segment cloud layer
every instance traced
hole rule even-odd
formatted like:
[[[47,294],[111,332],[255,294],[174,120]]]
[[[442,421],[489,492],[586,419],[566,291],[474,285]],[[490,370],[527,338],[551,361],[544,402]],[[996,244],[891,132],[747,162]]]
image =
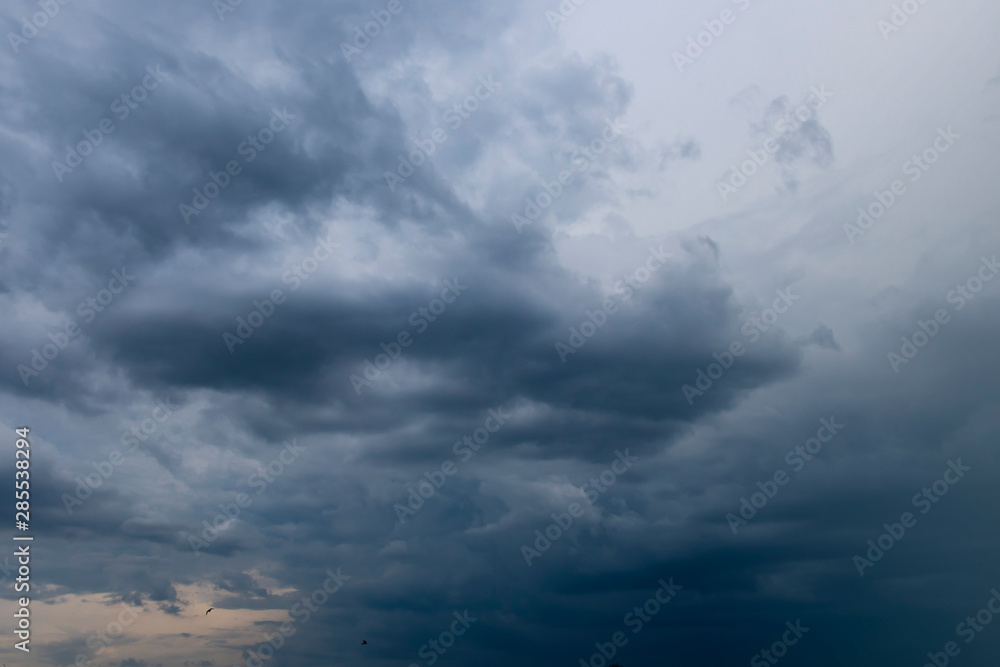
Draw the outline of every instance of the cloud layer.
[[[1000,325],[996,174],[998,62],[981,49],[1000,19],[997,9],[924,5],[885,36],[894,8],[855,2],[811,10],[722,1],[709,6],[416,2],[175,2],[162,8],[107,0],[86,4],[17,2],[0,13],[5,40],[0,88],[0,416],[9,429],[31,426],[33,665],[151,665],[510,664],[768,663],[917,665],[954,640],[966,665],[992,664],[1000,634],[975,617],[994,591],[997,392],[995,334]],[[680,72],[672,63],[691,39],[703,52]],[[0,560],[0,577],[12,582],[14,559]]]

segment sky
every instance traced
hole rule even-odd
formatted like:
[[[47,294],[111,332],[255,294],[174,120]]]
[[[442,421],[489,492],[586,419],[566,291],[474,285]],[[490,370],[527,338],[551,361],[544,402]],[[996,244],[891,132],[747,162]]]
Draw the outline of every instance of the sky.
[[[181,0],[159,3],[8,0],[0,12],[0,404],[2,485],[27,490],[28,522],[0,552],[1,659],[9,665],[118,667],[535,666],[867,665],[993,667],[1000,647],[997,474],[1000,197],[995,181],[1000,144],[1000,5],[984,2],[765,3],[759,0],[472,2],[433,0]],[[30,576],[19,583],[17,550],[28,546]],[[14,634],[23,607],[30,630]]]

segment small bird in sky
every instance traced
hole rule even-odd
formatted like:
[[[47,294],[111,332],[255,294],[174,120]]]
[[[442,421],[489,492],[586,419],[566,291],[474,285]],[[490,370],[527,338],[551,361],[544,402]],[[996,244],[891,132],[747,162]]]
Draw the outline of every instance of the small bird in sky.
[[[206,615],[213,610],[215,609],[213,608],[209,608],[205,613]]]
[[[364,640],[362,641],[362,645],[366,645],[368,641]]]

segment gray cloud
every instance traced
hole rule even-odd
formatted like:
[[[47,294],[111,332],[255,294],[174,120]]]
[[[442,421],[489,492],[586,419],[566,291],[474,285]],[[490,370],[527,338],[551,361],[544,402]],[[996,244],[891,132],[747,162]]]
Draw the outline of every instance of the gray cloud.
[[[496,664],[586,660],[620,629],[630,640],[610,662],[708,664],[748,660],[780,638],[787,620],[812,627],[791,658],[822,667],[860,660],[892,667],[915,664],[953,639],[956,621],[979,609],[993,587],[995,477],[997,283],[988,282],[959,309],[948,296],[1000,248],[988,168],[997,140],[986,121],[953,120],[967,137],[854,247],[840,229],[870,192],[885,189],[914,145],[904,111],[929,128],[947,122],[930,100],[870,99],[896,54],[915,54],[900,36],[850,47],[890,54],[840,83],[848,50],[825,56],[761,6],[762,24],[736,23],[681,81],[651,61],[643,30],[658,22],[655,6],[615,9],[633,32],[616,34],[599,4],[587,3],[554,34],[538,5],[411,1],[349,62],[340,47],[386,3],[242,3],[220,21],[210,3],[180,1],[166,9],[108,0],[64,7],[17,52],[5,49],[0,144],[0,413],[8,426],[32,425],[32,528],[45,538],[32,563],[46,585],[33,598],[54,614],[76,596],[139,608],[175,627],[203,613],[202,594],[223,614],[268,612],[297,625],[272,664],[309,666],[361,660],[427,662],[420,650],[465,609],[479,619],[442,660]],[[823,109],[778,138],[776,187],[750,208],[692,216],[714,192],[712,177],[799,107],[808,88],[812,80],[837,81],[837,108]],[[180,633],[191,650],[164,653],[164,635],[131,633],[116,646],[121,667],[223,664],[282,626],[274,619]],[[388,189],[385,177],[489,74],[502,84],[398,188]],[[862,578],[851,561],[908,510],[917,522]],[[953,317],[897,374],[886,359],[941,307]],[[947,72],[925,74],[955,96],[954,109],[981,99],[987,72]],[[775,62],[768,71],[743,70],[783,39],[816,57],[815,72]],[[972,470],[924,515],[912,501],[960,457]],[[70,664],[94,628],[74,627],[39,651],[43,665]],[[291,611],[339,566],[351,578],[303,623]],[[684,588],[633,635],[626,619],[670,577]],[[788,479],[735,535],[728,519],[783,470]],[[105,119],[115,126],[71,172],[53,169]],[[995,654],[1000,639],[987,628],[964,652],[970,666]],[[580,168],[579,155],[617,118],[627,129]],[[801,454],[824,418],[845,428],[808,460]],[[817,35],[864,25],[864,14],[850,2]],[[468,443],[493,410],[511,415],[476,451]],[[265,147],[249,149],[278,109],[294,115]],[[552,200],[521,230],[510,219],[543,192]],[[609,484],[600,477],[626,451],[638,460]],[[776,291],[791,287],[800,298],[770,321]],[[5,30],[19,32],[28,4],[0,13]],[[204,194],[207,204],[186,223],[180,209]],[[727,106],[750,126],[721,127]],[[451,303],[441,297],[447,282],[467,285]],[[652,251],[670,255],[655,271],[646,262]],[[114,271],[135,277],[114,293]],[[154,88],[147,66],[166,73]],[[542,552],[526,565],[525,545]],[[293,440],[302,453],[281,458]]]

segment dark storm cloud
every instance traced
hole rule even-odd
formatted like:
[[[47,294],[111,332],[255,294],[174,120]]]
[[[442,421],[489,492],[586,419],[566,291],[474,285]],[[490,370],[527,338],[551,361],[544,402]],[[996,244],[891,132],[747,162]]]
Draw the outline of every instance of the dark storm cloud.
[[[388,106],[371,101],[361,89],[355,72],[342,58],[330,58],[338,31],[346,31],[350,15],[314,5],[327,23],[328,37],[292,50],[276,47],[273,55],[296,79],[290,92],[252,84],[242,73],[199,49],[168,44],[174,24],[156,30],[158,38],[148,42],[139,37],[147,26],[116,25],[116,40],[54,45],[18,59],[12,75],[9,130],[39,139],[48,150],[46,155],[6,139],[8,167],[16,162],[29,165],[30,180],[25,178],[19,227],[31,229],[34,251],[51,256],[82,250],[75,263],[100,273],[124,256],[161,258],[179,244],[218,245],[248,252],[256,244],[234,237],[233,230],[245,226],[252,212],[274,202],[289,211],[302,213],[308,206],[348,195],[353,202],[376,207],[391,226],[403,215],[437,226],[432,212],[465,213],[449,193],[430,187],[424,202],[389,196],[382,182],[382,165],[391,164],[407,142],[398,115]],[[221,172],[230,160],[239,161],[243,170],[209,207],[186,224],[177,208],[194,200],[193,188],[203,189],[211,172]],[[51,162],[65,162],[66,145],[74,146],[97,128],[102,118],[110,118],[115,128],[76,169],[57,180]],[[269,125],[275,107],[294,116],[288,127],[260,152],[245,141]],[[147,97],[132,110],[117,99],[148,79],[147,66],[163,73]],[[79,31],[109,30],[104,21],[91,14]],[[121,4],[109,2],[105,9],[113,19],[121,17]],[[32,81],[57,80],[60,85],[38,88]],[[279,27],[278,42],[297,38]],[[96,71],[89,63],[111,65]],[[195,8],[189,3],[183,12],[190,16]],[[291,17],[280,12],[278,24]]]
[[[483,408],[521,396],[576,411],[604,411],[658,420],[687,413],[679,387],[688,382],[696,366],[737,335],[739,307],[731,302],[729,289],[711,276],[710,260],[694,260],[689,267],[671,270],[627,304],[582,351],[561,362],[554,343],[567,337],[604,298],[593,290],[576,288],[567,277],[550,276],[546,294],[533,293],[535,278],[525,279],[502,270],[484,274],[447,272],[469,288],[427,333],[418,334],[399,364],[464,383],[463,397],[448,398],[437,388],[407,396],[414,410],[464,411],[477,404]],[[354,432],[373,422],[386,427],[408,419],[404,413],[387,411],[392,398],[377,396],[384,379],[357,395],[349,376],[363,374],[363,362],[381,352],[379,342],[393,342],[401,331],[414,331],[410,316],[436,296],[434,290],[379,294],[369,283],[364,299],[335,300],[311,292],[292,296],[253,337],[229,354],[220,332],[236,328],[234,313],[223,314],[231,298],[192,311],[182,306],[153,320],[117,310],[95,327],[95,348],[146,388],[162,382],[161,392],[177,388],[211,387],[227,391],[237,387],[267,393],[285,423],[297,431],[296,416],[312,403],[352,405],[352,415],[337,416],[340,427]],[[778,346],[772,358],[754,355],[732,374],[732,387],[757,383],[794,364],[795,351]],[[602,390],[621,381],[637,387],[626,395]],[[560,311],[552,312],[551,298],[561,293]],[[245,294],[247,304],[267,290]],[[704,347],[691,346],[691,339],[705,341]],[[602,377],[603,389],[595,392],[597,378]],[[596,425],[577,423],[582,432]]]
[[[219,589],[226,591],[259,597],[266,597],[268,594],[267,590],[256,585],[256,583],[250,576],[243,573],[236,572],[224,574],[215,582]]]
[[[510,220],[612,122],[628,115],[638,93],[611,56],[567,54],[553,44],[542,11],[525,3],[403,2],[404,9],[350,62],[340,47],[381,3],[242,4],[220,21],[209,3],[69,5],[17,55],[6,50],[0,145],[0,300],[11,316],[0,337],[5,422],[35,417],[40,439],[32,470],[35,526],[48,542],[35,561],[52,588],[36,595],[54,607],[68,594],[101,596],[179,619],[201,612],[183,587],[209,585],[220,609],[288,612],[339,566],[350,579],[275,656],[274,665],[352,662],[362,636],[377,660],[419,661],[418,649],[466,609],[480,619],[446,657],[455,662],[548,664],[588,658],[669,577],[685,587],[614,662],[700,664],[744,661],[779,638],[787,620],[813,624],[796,658],[823,667],[862,659],[896,667],[921,660],[912,635],[936,640],[986,592],[997,543],[982,517],[995,510],[995,350],[998,292],[985,292],[896,375],[885,359],[939,304],[938,289],[896,288],[836,309],[839,286],[823,286],[765,332],[693,401],[682,391],[723,355],[788,282],[803,247],[817,270],[840,279],[858,270],[810,238],[760,260],[758,285],[742,285],[731,268],[744,249],[726,233],[688,233],[637,240],[621,212],[631,175],[669,177],[703,159],[700,132],[671,127],[673,142],[647,142],[640,127],[630,127],[520,234]],[[868,575],[859,577],[852,560],[959,456],[974,469]],[[391,191],[383,176],[487,73],[503,84],[405,184]],[[808,171],[833,165],[834,136],[815,113],[778,138],[783,189],[790,198]],[[785,457],[832,417],[846,427],[735,535],[725,517],[788,464]],[[731,103],[752,117],[751,140],[760,141],[803,103],[748,90]],[[598,252],[571,267],[562,252],[580,226],[601,216],[616,223],[614,238],[595,235]],[[61,181],[51,166],[107,116],[115,130]],[[276,288],[287,297],[252,335],[229,350],[224,337]],[[73,321],[82,331],[26,385],[17,371]],[[643,265],[651,246],[673,254],[627,301],[610,285]],[[292,290],[285,272],[311,254],[319,238],[341,244],[301,288]],[[242,170],[187,224],[180,213],[232,159]],[[65,502],[117,447],[127,459],[69,514]],[[468,461],[452,447],[482,426],[491,409],[512,415]],[[403,331],[414,340],[370,385],[351,383]],[[446,280],[468,286],[423,332],[410,319],[440,295]],[[144,422],[161,399],[176,413],[131,452],[121,436]],[[531,562],[523,553],[574,502],[586,510]],[[114,270],[136,279],[89,321],[79,310],[106,288]],[[239,147],[270,124],[276,108],[294,116],[250,162]],[[569,342],[611,296],[619,308],[563,360],[556,344]],[[459,467],[403,521],[399,510],[447,461]],[[638,460],[592,501],[584,491],[625,451]],[[69,664],[86,644],[86,635],[46,646],[51,664]],[[137,637],[128,637],[121,667],[160,664]],[[211,525],[242,492],[252,501],[211,537]],[[115,102],[138,86],[146,97],[122,119]],[[275,465],[290,440],[304,448],[296,460]],[[19,29],[20,8],[3,17],[7,29]],[[234,633],[210,640],[238,652]],[[255,620],[257,635],[281,624]],[[989,247],[983,230],[969,243]]]
[[[121,667],[149,667],[150,664],[144,660],[135,659],[131,658],[128,658],[120,662]]]
[[[835,339],[834,334],[832,329],[824,325],[820,325],[808,336],[800,339],[803,344],[811,345],[815,345],[821,348],[832,350],[839,350],[841,349]]]

